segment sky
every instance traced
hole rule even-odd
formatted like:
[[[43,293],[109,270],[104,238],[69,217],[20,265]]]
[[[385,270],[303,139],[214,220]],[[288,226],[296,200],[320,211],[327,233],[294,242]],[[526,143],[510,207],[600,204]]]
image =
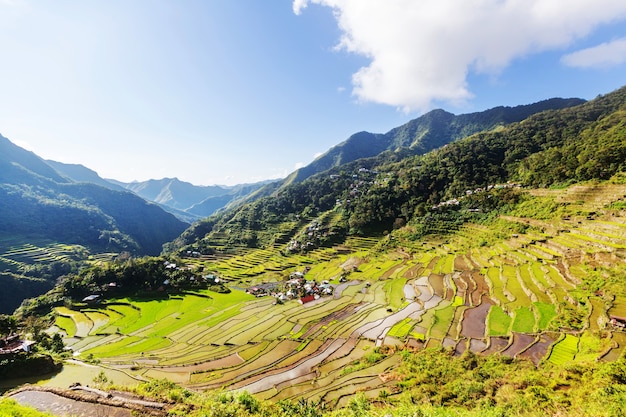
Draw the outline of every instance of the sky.
[[[175,177],[197,185],[231,185],[284,177],[359,131],[385,133],[437,107],[458,114],[480,111],[500,105],[513,106],[555,97],[593,98],[626,85],[626,0],[129,0],[73,1],[0,0],[0,135],[48,160],[84,165],[104,177],[126,182]]]

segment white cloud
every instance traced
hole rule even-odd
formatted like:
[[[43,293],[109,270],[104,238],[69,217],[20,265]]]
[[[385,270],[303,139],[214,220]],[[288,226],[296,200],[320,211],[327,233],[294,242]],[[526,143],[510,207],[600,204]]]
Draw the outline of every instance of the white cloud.
[[[563,56],[561,62],[568,66],[586,68],[606,68],[616,66],[626,62],[626,38],[621,38],[609,42],[603,43],[594,47],[583,49]]]
[[[472,96],[467,83],[468,72],[497,74],[515,59],[534,53],[562,48],[587,35],[598,25],[626,18],[626,1],[619,0],[494,0],[293,0],[294,13],[299,14],[311,3],[332,8],[343,35],[338,44],[338,48],[370,58],[370,64],[353,74],[353,94],[360,100],[392,105],[407,111],[428,109],[434,101],[461,102]]]
[[[294,0],[293,3],[293,10],[296,15],[299,15],[302,11],[303,9],[307,7],[308,1],[306,0]]]
[[[296,162],[294,166],[294,170],[300,169],[301,168],[305,166],[306,164],[302,162]]]

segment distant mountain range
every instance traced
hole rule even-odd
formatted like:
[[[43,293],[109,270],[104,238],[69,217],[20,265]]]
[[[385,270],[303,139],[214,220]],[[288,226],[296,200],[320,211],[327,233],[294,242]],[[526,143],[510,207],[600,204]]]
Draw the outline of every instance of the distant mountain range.
[[[181,218],[193,221],[209,216],[217,211],[234,203],[270,182],[266,181],[250,184],[243,184],[232,186],[215,185],[211,186],[199,186],[173,178],[166,178],[158,180],[151,180],[140,182],[125,183],[112,180],[110,182],[133,192],[147,200],[152,201],[160,205],[166,210],[171,212]]]
[[[96,184],[107,188],[119,191],[131,191],[144,199],[155,203],[165,210],[173,214],[181,220],[190,223],[213,214],[223,208],[235,203],[242,198],[271,182],[265,181],[249,184],[243,184],[232,186],[215,185],[211,186],[199,186],[174,178],[152,179],[146,181],[126,183],[112,179],[103,179],[94,171],[81,165],[66,164],[49,160],[45,161],[61,174],[75,182],[84,182]]]
[[[15,145],[0,135],[0,193],[5,197],[0,206],[1,211],[0,230],[28,233],[45,230],[52,235],[55,230],[69,239],[73,233],[82,242],[103,244],[101,237],[104,230],[123,236],[121,246],[133,249],[141,253],[158,253],[162,244],[175,238],[190,223],[209,216],[222,209],[276,192],[291,184],[301,182],[314,175],[359,159],[384,155],[405,157],[424,153],[477,132],[492,130],[545,110],[566,108],[583,103],[582,99],[563,99],[556,98],[529,105],[513,107],[498,107],[486,111],[457,116],[442,110],[434,110],[384,134],[359,132],[329,150],[310,164],[296,171],[284,180],[232,186],[199,186],[173,178],[127,183],[102,178],[94,171],[81,165],[47,161]],[[177,218],[177,222],[143,200],[151,201]],[[88,226],[89,238],[79,225]],[[153,215],[159,226],[150,226]],[[113,201],[126,208],[121,210]]]

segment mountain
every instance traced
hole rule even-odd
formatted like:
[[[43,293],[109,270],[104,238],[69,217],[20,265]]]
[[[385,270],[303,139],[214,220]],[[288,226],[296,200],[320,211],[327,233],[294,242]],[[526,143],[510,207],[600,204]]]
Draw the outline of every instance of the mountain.
[[[126,183],[112,180],[108,180],[113,184],[133,192],[147,200],[157,203],[164,209],[181,218],[192,221],[207,217],[219,210],[237,201],[267,184],[269,181],[250,184],[243,184],[232,186],[222,186],[218,185],[208,186],[199,186],[173,178],[165,178],[158,180],[152,179],[147,181]]]
[[[194,225],[167,248],[174,251],[184,247],[209,253],[227,245],[242,245],[250,247],[265,247],[299,240],[298,231],[311,219],[322,219],[324,231],[314,245],[334,244],[349,235],[380,234],[405,224],[428,224],[440,203],[455,200],[473,190],[510,182],[536,187],[566,184],[574,182],[608,178],[626,169],[626,87],[588,102],[581,100],[551,100],[528,107],[500,108],[474,115],[456,116],[440,111],[433,112],[389,132],[387,137],[362,132],[317,160],[315,169],[331,168],[303,180],[286,183],[272,193]],[[358,155],[364,155],[366,148],[379,150],[394,137],[393,146],[400,146],[403,150],[397,158],[386,157],[384,152],[374,157],[352,160]],[[422,155],[412,155],[407,149],[427,149],[445,139],[447,144]],[[518,122],[502,125],[497,124],[521,118],[532,111],[551,107],[558,108],[534,113]],[[459,137],[473,131],[479,132],[464,138]],[[366,147],[351,146],[355,144],[369,143]],[[476,205],[494,204],[486,200]]]
[[[161,246],[181,233],[188,224],[128,191],[119,191],[88,182],[76,182],[59,173],[53,166],[40,157],[15,145],[4,137],[0,135],[0,233],[14,235],[26,235],[61,242],[81,244],[96,251],[114,251],[127,250],[140,255],[155,255],[161,252]],[[64,172],[73,169],[76,176],[78,172],[93,181],[93,175],[83,168],[65,165]]]
[[[386,151],[393,152],[404,150],[406,155],[417,155],[422,154],[464,137],[483,131],[491,130],[497,127],[520,121],[536,113],[548,110],[561,109],[585,103],[582,99],[573,98],[567,99],[554,98],[531,104],[512,107],[501,106],[480,112],[458,115],[439,109],[431,111],[384,134],[361,132],[356,133],[345,141],[335,146],[308,165],[294,172],[284,181],[284,185],[303,181],[313,175],[358,159],[376,156]]]
[[[104,253],[128,252],[136,256],[161,254],[164,244],[177,237],[189,224],[181,221],[155,204],[151,203],[132,193],[103,180],[94,172],[80,165],[70,165],[44,160],[32,152],[22,149],[0,134],[0,271],[0,314],[12,313],[24,299],[34,297],[48,291],[60,277],[80,267],[91,254],[99,257]]]
[[[50,160],[46,160],[45,162],[52,167],[59,173],[73,182],[84,183],[90,183],[114,190],[119,191],[124,191],[125,188],[105,179],[101,178],[98,173],[80,164],[67,164]]]

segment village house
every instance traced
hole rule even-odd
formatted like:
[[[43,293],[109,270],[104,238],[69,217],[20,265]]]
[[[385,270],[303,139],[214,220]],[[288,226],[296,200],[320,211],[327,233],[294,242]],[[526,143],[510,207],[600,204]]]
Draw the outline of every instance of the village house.
[[[24,352],[31,352],[32,347],[35,343],[34,341],[24,340],[21,339],[18,334],[14,334],[1,338],[0,339],[0,355],[13,354]]]

